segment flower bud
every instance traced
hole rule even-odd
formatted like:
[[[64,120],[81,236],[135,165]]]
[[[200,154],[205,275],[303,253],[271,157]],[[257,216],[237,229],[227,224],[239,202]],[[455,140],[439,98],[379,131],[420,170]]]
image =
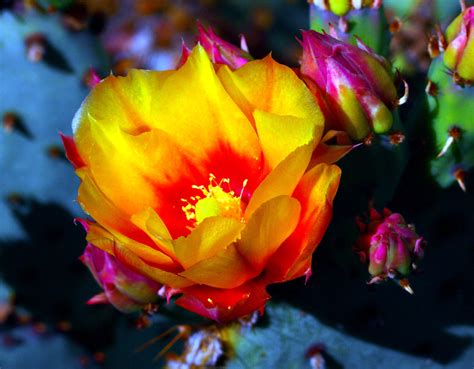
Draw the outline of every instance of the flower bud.
[[[423,239],[416,233],[413,225],[407,224],[402,216],[397,213],[391,213],[388,209],[384,209],[383,214],[378,213],[375,209],[371,209],[369,222],[365,223],[359,220],[359,227],[361,231],[361,235],[356,243],[355,249],[359,254],[362,261],[369,261],[369,272],[373,277],[372,281],[376,281],[383,280],[387,278],[398,279],[409,274],[414,266],[414,262],[423,257]]]
[[[146,304],[155,302],[158,298],[157,292],[161,286],[158,284],[134,272],[126,267],[113,256],[89,243],[81,257],[81,261],[88,267],[99,285],[103,288],[104,292],[92,297],[87,304],[110,303],[119,310],[123,312],[130,312],[139,310]]]
[[[237,69],[253,59],[248,52],[246,44],[245,38],[241,37],[241,49],[218,37],[210,27],[206,30],[200,23],[198,26],[198,31],[197,42],[201,44],[204,49],[213,63],[228,65],[232,69]]]
[[[454,71],[462,79],[469,82],[474,82],[474,6],[471,6],[463,11],[449,26],[447,29],[446,34],[448,45],[444,55],[444,61],[447,67]]]
[[[397,92],[389,64],[384,58],[376,54],[359,40],[358,47],[337,40],[328,35],[318,33],[314,31],[304,31],[302,43],[303,51],[301,66],[301,73],[311,79],[317,86],[325,98],[330,111],[331,115],[326,117],[329,129],[342,130],[347,132],[352,139],[359,140],[365,138],[370,132],[385,133],[392,127],[393,118],[391,110],[398,104]]]

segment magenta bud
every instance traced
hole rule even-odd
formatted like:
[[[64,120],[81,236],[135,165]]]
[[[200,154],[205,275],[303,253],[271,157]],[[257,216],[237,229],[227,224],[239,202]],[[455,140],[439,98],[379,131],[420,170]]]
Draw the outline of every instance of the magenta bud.
[[[358,46],[351,45],[338,40],[326,34],[322,34],[314,31],[303,31],[301,44],[303,48],[301,64],[301,73],[313,81],[324,98],[331,114],[326,117],[329,129],[342,130],[348,133],[352,139],[361,140],[371,132],[380,133],[385,133],[392,127],[393,119],[392,111],[398,104],[397,91],[394,82],[394,78],[387,60],[376,54],[358,39]]]
[[[139,310],[147,304],[156,302],[158,296],[157,292],[162,287],[157,283],[137,274],[125,266],[113,256],[89,243],[81,257],[81,261],[87,266],[99,285],[103,288],[103,292],[91,298],[87,304],[95,304],[110,303],[119,310],[123,312],[131,312]]]
[[[355,248],[359,254],[364,255],[361,259],[369,262],[369,273],[377,280],[382,280],[388,277],[398,279],[407,275],[412,271],[415,262],[419,260],[423,257],[423,239],[415,231],[413,225],[407,224],[402,216],[397,213],[392,213],[387,209],[384,210],[383,215],[372,209],[370,215],[370,219],[367,223],[359,222],[361,233]]]
[[[206,51],[213,63],[220,64],[224,64],[228,66],[232,69],[237,69],[244,65],[249,61],[253,60],[253,59],[248,52],[248,50],[245,38],[241,37],[241,48],[237,47],[226,41],[218,37],[211,28],[205,29],[202,25],[198,24],[198,32],[197,41]]]

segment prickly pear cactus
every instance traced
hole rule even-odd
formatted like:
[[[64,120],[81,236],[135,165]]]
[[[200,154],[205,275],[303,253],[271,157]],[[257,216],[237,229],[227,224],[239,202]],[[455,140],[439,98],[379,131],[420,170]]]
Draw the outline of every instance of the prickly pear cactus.
[[[0,368],[25,369],[104,368],[108,369],[165,368],[170,369],[215,368],[243,369],[254,368],[296,369],[351,368],[415,369],[468,368],[474,363],[472,311],[474,291],[471,283],[473,235],[466,230],[473,221],[473,214],[462,209],[472,209],[474,198],[459,191],[428,187],[417,166],[407,176],[406,167],[412,167],[419,139],[410,134],[408,117],[413,110],[393,109],[393,126],[386,134],[370,135],[338,163],[344,171],[335,206],[332,225],[314,256],[314,272],[306,285],[301,279],[279,286],[269,286],[272,297],[262,317],[255,315],[226,326],[214,325],[163,302],[138,315],[120,315],[110,306],[86,306],[86,301],[100,290],[77,259],[85,245],[83,231],[72,224],[73,217],[81,214],[74,201],[78,184],[69,165],[63,159],[58,132],[70,133],[70,121],[88,90],[83,80],[91,66],[106,73],[104,57],[95,39],[84,33],[72,33],[63,28],[58,17],[31,13],[19,16],[0,12],[0,115],[4,123],[0,133],[0,344]],[[415,296],[410,295],[394,285],[366,285],[369,275],[350,249],[358,235],[354,216],[367,209],[369,202],[379,209],[387,205],[404,216],[429,243],[421,266],[424,278],[418,278],[416,269],[410,277]],[[473,86],[455,84],[441,56],[433,61],[429,74],[431,84],[427,98],[432,114],[412,114],[434,129],[439,156],[430,162],[432,173],[443,188],[462,179],[462,170],[468,171],[473,162],[473,122],[468,120],[474,110]],[[354,42],[356,35],[388,59],[388,27],[378,1],[315,1],[311,5],[313,27]],[[298,18],[289,16],[290,2],[276,1],[258,8],[264,2],[246,0],[220,5],[235,17],[236,8],[243,12],[253,9],[257,26],[269,31],[272,22],[267,11],[275,18]],[[420,5],[422,1],[385,0],[384,4],[404,16]],[[440,22],[454,15],[457,1],[433,1]],[[290,36],[287,30],[274,27],[268,49],[287,44]],[[41,0],[43,6],[51,4],[60,9],[68,6],[73,0]],[[422,86],[415,86],[412,107],[426,97]],[[315,4],[345,4],[327,10]],[[294,33],[304,22],[299,20]]]
[[[383,362],[384,368],[389,369],[407,368],[420,369],[425,368],[425,360],[388,349],[375,347],[357,338],[349,338],[342,332],[326,326],[310,315],[286,305],[272,305],[268,312],[271,317],[271,326],[261,328],[257,327],[246,335],[235,338],[236,346],[235,357],[227,367],[229,369],[235,369],[246,368],[245,364],[255,367],[265,368],[275,367],[300,369],[349,367],[354,368],[367,368],[378,361]],[[277,352],[270,352],[268,345],[269,341],[282,349]],[[431,363],[430,368],[442,368],[440,364]],[[290,338],[294,341],[293,345],[288,345]],[[468,364],[468,357],[463,361]],[[256,341],[261,343],[256,345]]]
[[[433,126],[438,154],[431,162],[431,170],[434,177],[442,187],[446,187],[457,181],[462,190],[466,191],[465,179],[467,172],[474,166],[474,153],[472,149],[474,142],[474,123],[472,119],[472,113],[474,109],[474,64],[472,57],[474,35],[472,33],[474,29],[474,7],[466,8],[447,28],[445,51],[433,61],[428,74],[429,81],[427,88],[428,101],[433,119]]]
[[[75,214],[79,214],[79,208],[74,202],[78,182],[71,175],[71,170],[63,157],[58,131],[70,132],[70,119],[89,90],[83,82],[83,77],[91,66],[104,70],[106,60],[96,40],[84,33],[71,33],[62,26],[60,19],[55,16],[32,13],[16,16],[8,12],[2,12],[0,16],[0,63],[1,77],[0,100],[0,115],[3,120],[3,128],[0,133],[0,170],[1,174],[0,196],[2,200],[0,204],[0,239],[21,238],[22,234],[21,226],[13,218],[8,203],[21,202],[21,198],[32,198],[38,201],[58,203]]]
[[[457,181],[461,187],[465,190],[464,178],[465,172],[471,169],[474,164],[474,153],[472,149],[474,142],[474,123],[472,119],[472,113],[474,109],[474,87],[462,87],[453,82],[452,76],[448,74],[442,58],[436,58],[431,66],[429,75],[431,90],[428,96],[429,103],[433,117],[433,127],[436,141],[437,155],[431,162],[431,171],[437,182],[443,187],[447,187]]]
[[[94,290],[94,284],[81,269],[78,257],[84,246],[83,234],[73,223],[73,214],[80,214],[80,208],[75,203],[77,183],[64,157],[58,131],[69,132],[71,118],[89,90],[82,78],[91,66],[106,72],[106,58],[95,38],[85,33],[72,33],[64,28],[59,17],[31,12],[13,14],[4,10],[0,15],[0,118],[2,122],[0,133],[0,278],[3,286],[11,291],[14,302],[0,297],[0,368],[80,368],[82,355],[94,367],[87,349],[77,344],[65,332],[91,340],[91,332],[104,331],[103,327],[111,322],[111,313],[103,310],[88,311],[85,302]],[[17,313],[19,309],[27,310],[26,320]]]

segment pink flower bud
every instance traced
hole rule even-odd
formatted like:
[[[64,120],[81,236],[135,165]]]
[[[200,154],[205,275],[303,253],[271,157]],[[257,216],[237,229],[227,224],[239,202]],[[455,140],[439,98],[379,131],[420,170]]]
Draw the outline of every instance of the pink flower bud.
[[[449,26],[447,29],[446,34],[448,45],[444,57],[444,61],[447,67],[455,72],[464,80],[472,83],[474,80],[474,6],[471,6],[463,11]]]
[[[89,304],[110,303],[119,310],[123,312],[130,312],[139,310],[146,304],[155,302],[158,298],[157,293],[161,286],[158,284],[134,272],[126,267],[113,256],[89,243],[81,257],[81,261],[88,267],[99,285],[103,288],[104,292],[92,297],[88,302]]]
[[[359,220],[359,227],[361,231],[361,235],[358,240],[355,248],[359,253],[361,260],[369,262],[369,273],[374,277],[374,281],[389,278],[393,278],[398,279],[409,274],[413,268],[415,262],[423,257],[423,239],[415,231],[414,226],[406,223],[401,214],[391,212],[385,208],[382,215],[375,210],[371,208],[370,219],[367,224]]]
[[[241,39],[241,46],[244,48],[239,48],[224,40],[218,37],[211,28],[205,29],[202,25],[198,24],[198,31],[197,42],[201,44],[213,63],[228,65],[232,69],[238,69],[249,61],[253,59],[245,48],[247,47],[246,42],[244,38]]]
[[[397,92],[389,64],[384,58],[375,53],[368,47],[358,40],[358,47],[340,41],[328,35],[310,31],[303,31],[301,44],[303,48],[301,64],[301,73],[311,79],[319,89],[329,108],[330,114],[326,118],[329,129],[341,130],[346,131],[354,140],[360,140],[366,137],[370,132],[381,133],[387,132],[392,127],[393,117],[391,112],[398,104]]]

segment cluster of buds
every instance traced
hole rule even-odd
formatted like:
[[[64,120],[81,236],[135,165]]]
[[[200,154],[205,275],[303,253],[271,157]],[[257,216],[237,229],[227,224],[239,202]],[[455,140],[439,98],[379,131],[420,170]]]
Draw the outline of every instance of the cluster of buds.
[[[314,4],[321,9],[329,11],[333,13],[338,16],[343,16],[350,11],[355,9],[357,10],[366,7],[379,8],[383,2],[380,0],[311,0],[310,3]]]
[[[328,128],[347,132],[353,140],[362,140],[372,132],[380,134],[388,132],[392,126],[393,120],[392,109],[406,101],[406,96],[398,99],[391,67],[387,60],[376,54],[368,47],[359,40],[355,46],[337,40],[328,35],[310,31],[304,31],[301,43],[303,48],[301,64],[301,72],[323,109]]]
[[[412,270],[416,268],[416,262],[422,258],[424,253],[424,239],[417,234],[413,225],[406,223],[402,215],[384,209],[382,214],[371,208],[369,221],[365,222],[358,218],[358,223],[361,234],[354,248],[359,255],[362,262],[369,262],[368,270],[372,277],[370,283],[376,283],[388,279],[395,280],[402,287],[409,292],[413,293],[406,277]]]
[[[447,48],[444,54],[444,61],[446,66],[453,71],[453,76],[456,83],[464,85],[464,84],[471,85],[474,80],[474,5],[468,8],[464,8],[460,15],[450,24],[446,31]]]

